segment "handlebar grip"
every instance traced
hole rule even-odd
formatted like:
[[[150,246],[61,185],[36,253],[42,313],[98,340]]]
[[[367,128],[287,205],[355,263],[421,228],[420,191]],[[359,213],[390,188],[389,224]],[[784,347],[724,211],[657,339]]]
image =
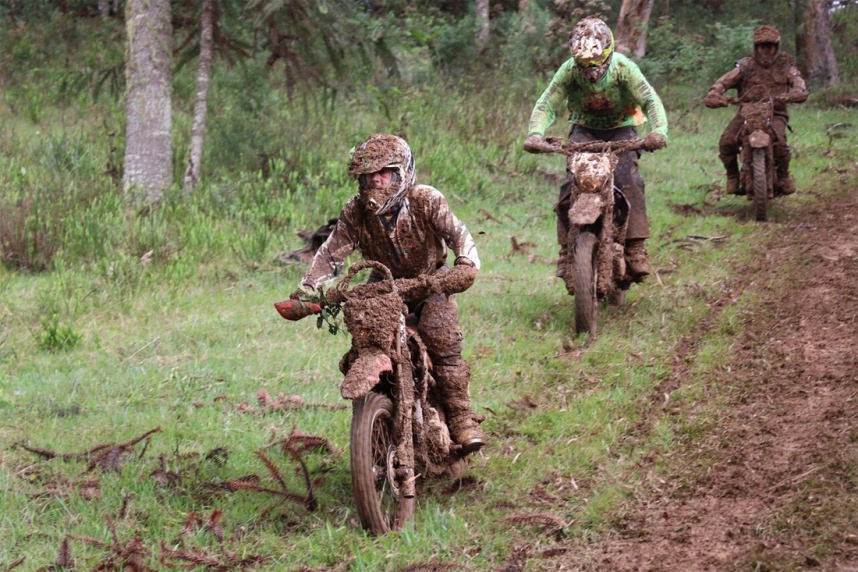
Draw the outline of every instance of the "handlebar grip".
[[[312,314],[320,313],[322,309],[320,305],[314,303],[301,301],[301,300],[288,299],[274,304],[275,308],[284,319],[292,321],[297,321]]]

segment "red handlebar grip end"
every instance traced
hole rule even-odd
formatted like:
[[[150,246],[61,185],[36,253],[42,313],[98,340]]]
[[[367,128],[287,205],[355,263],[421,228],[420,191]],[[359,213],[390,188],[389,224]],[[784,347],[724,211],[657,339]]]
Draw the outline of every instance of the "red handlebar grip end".
[[[317,313],[321,312],[321,308],[318,304],[289,299],[274,304],[275,308],[283,318],[292,321],[297,321],[311,314]]]

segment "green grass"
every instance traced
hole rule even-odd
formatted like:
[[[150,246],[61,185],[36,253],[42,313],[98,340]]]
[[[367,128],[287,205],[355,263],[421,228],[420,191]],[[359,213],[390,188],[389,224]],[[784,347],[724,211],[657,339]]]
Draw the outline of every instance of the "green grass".
[[[563,169],[560,158],[525,155],[520,149],[532,97],[512,93],[491,102],[426,88],[392,111],[402,124],[385,123],[378,111],[356,106],[352,123],[341,114],[323,119],[274,106],[271,148],[283,150],[267,176],[245,170],[219,170],[193,198],[172,194],[167,207],[144,220],[125,212],[122,199],[99,172],[107,160],[103,141],[84,125],[64,126],[54,138],[58,160],[46,165],[31,123],[2,114],[15,135],[1,141],[5,182],[25,193],[66,176],[69,186],[54,186],[77,197],[50,272],[0,271],[0,566],[26,556],[25,570],[51,565],[66,535],[110,542],[109,517],[123,542],[139,533],[155,567],[161,540],[174,547],[191,510],[205,518],[221,509],[227,551],[269,558],[262,570],[332,567],[348,562],[348,570],[390,570],[425,562],[457,563],[479,569],[498,569],[517,545],[552,542],[541,527],[504,520],[515,514],[548,512],[566,523],[564,534],[587,539],[609,528],[634,493],[637,463],[705,430],[709,417],[682,413],[717,394],[706,379],[723,365],[750,309],[758,302],[751,290],[715,315],[711,302],[729,295],[734,269],[748,267],[759,254],[754,245],[779,229],[779,215],[827,198],[823,193],[840,176],[831,169],[855,146],[855,136],[834,142],[835,157],[822,156],[829,142],[823,125],[850,120],[849,112],[796,107],[793,114],[794,173],[802,193],[773,205],[771,225],[753,224],[743,198],[704,203],[705,190],[722,179],[715,146],[730,113],[695,109],[672,124],[670,149],[642,158],[654,235],[648,246],[660,279],[632,288],[625,306],[602,311],[599,338],[588,344],[570,334],[572,302],[553,275],[556,250],[552,209],[558,186],[537,171]],[[399,534],[372,539],[360,531],[350,494],[347,456],[350,410],[319,407],[340,405],[338,359],[348,347],[347,335],[331,336],[310,322],[285,323],[271,307],[296,287],[302,269],[285,269],[271,260],[299,244],[294,231],[315,226],[336,213],[353,189],[345,177],[345,152],[363,133],[404,127],[415,150],[420,178],[440,188],[474,235],[484,265],[473,288],[459,297],[466,356],[473,368],[472,395],[491,443],[470,467],[475,484],[451,495],[443,481],[421,490],[414,526]],[[314,512],[255,493],[214,491],[206,485],[254,473],[274,484],[255,452],[294,429],[327,438],[340,454],[313,454],[307,461],[323,480],[315,490],[320,507]],[[44,460],[14,444],[68,453],[126,441],[157,427],[162,431],[127,455],[120,472],[95,471],[101,495],[88,501],[76,484],[88,474],[86,461]],[[678,349],[692,339],[695,359],[686,383],[669,397],[680,411],[669,419],[652,412],[655,388],[670,377]],[[300,396],[311,406],[267,412],[255,398],[261,390]],[[106,556],[105,549],[71,540],[79,566],[93,566]],[[293,463],[273,449],[269,451],[293,490],[304,490]],[[183,542],[218,554],[213,534],[195,529]],[[160,486],[151,476],[162,461],[182,478],[179,484]],[[511,252],[511,237],[535,244],[527,256]],[[218,446],[230,453],[222,466],[204,457]],[[674,204],[706,209],[706,216],[680,215]],[[58,341],[61,331],[78,336],[74,344]],[[724,237],[724,241],[688,240],[690,236]]]

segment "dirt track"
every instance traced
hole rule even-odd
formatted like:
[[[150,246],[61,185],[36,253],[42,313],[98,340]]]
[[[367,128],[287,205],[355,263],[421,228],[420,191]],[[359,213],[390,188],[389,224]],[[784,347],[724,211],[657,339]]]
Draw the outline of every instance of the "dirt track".
[[[775,244],[740,286],[757,290],[764,301],[755,315],[746,317],[745,332],[736,340],[734,359],[724,367],[714,394],[729,402],[729,415],[712,421],[696,441],[680,443],[667,461],[668,474],[655,477],[653,471],[614,531],[592,544],[574,547],[575,559],[550,564],[557,570],[858,570],[858,191],[853,190],[837,200],[781,214]],[[695,355],[694,343],[701,335],[690,335],[688,354],[682,357],[672,383],[681,384]]]

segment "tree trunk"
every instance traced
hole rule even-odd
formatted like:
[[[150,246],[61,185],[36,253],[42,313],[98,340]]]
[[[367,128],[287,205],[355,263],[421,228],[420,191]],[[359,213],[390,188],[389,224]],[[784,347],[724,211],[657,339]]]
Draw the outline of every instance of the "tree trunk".
[[[804,34],[801,43],[804,49],[804,59],[803,63],[806,70],[808,80],[811,84],[820,85],[826,84],[831,85],[840,83],[840,75],[839,68],[832,44],[830,13],[832,0],[810,0],[805,4],[806,8],[804,15]]]
[[[646,32],[655,0],[623,0],[618,21],[615,37],[616,49],[637,59],[642,58],[646,52]]]
[[[127,0],[126,8],[127,51],[126,56],[126,142],[124,178],[124,189],[134,203],[152,205],[161,201],[164,191],[173,184],[171,132],[171,50],[172,38],[170,0]]]
[[[109,18],[110,12],[110,7],[109,0],[98,0],[98,9],[100,16],[104,19]]]
[[[206,127],[207,98],[210,81],[210,75],[212,56],[213,22],[214,14],[214,0],[202,0],[201,31],[199,63],[197,78],[197,90],[188,163],[184,176],[183,189],[187,192],[197,187],[201,173],[201,165]]]
[[[488,48],[490,32],[489,17],[489,0],[476,0],[476,17],[477,23],[476,46],[478,53],[482,53]]]

